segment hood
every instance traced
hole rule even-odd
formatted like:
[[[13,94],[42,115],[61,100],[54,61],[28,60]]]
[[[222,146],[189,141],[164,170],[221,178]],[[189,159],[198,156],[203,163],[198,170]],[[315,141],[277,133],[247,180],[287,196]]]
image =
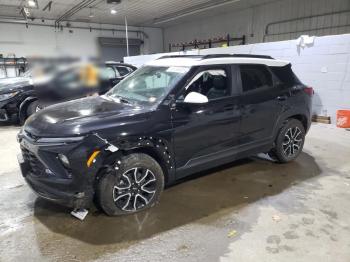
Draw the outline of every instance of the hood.
[[[124,126],[129,122],[141,121],[145,121],[151,108],[122,103],[109,100],[105,97],[89,97],[58,104],[46,108],[29,117],[24,126],[24,130],[36,136],[43,137],[56,137],[77,136],[114,127],[119,125]]]
[[[8,93],[18,91],[23,90],[23,88],[27,87],[32,85],[32,81],[31,78],[17,77],[13,77],[15,78],[8,78],[0,79],[0,94]]]

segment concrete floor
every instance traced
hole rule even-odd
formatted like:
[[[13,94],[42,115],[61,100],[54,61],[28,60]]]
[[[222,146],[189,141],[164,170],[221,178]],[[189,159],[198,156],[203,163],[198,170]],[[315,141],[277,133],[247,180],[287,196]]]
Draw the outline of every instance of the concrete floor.
[[[313,125],[306,141],[304,152],[295,162],[283,165],[275,164],[261,157],[256,157],[236,162],[212,171],[197,175],[168,189],[163,193],[160,205],[146,212],[126,217],[108,217],[96,211],[91,212],[83,223],[69,215],[69,210],[37,198],[23,181],[17,164],[16,155],[19,150],[15,138],[18,128],[1,126],[0,131],[0,191],[0,261],[181,261],[308,261],[350,261],[350,132],[327,125]]]

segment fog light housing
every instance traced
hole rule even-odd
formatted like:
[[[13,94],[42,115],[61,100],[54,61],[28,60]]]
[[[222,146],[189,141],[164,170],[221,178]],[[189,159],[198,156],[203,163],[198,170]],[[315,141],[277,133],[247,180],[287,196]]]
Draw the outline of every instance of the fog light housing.
[[[62,163],[64,167],[69,168],[70,168],[70,163],[67,157],[68,156],[66,156],[63,154],[58,154],[58,157],[61,162]]]

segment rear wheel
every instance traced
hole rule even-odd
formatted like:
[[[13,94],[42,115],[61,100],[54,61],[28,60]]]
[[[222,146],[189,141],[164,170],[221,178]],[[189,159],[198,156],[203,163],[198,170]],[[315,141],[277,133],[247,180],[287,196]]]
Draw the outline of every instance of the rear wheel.
[[[284,163],[292,161],[297,158],[302,151],[304,143],[305,137],[305,130],[302,124],[299,120],[293,119],[289,119],[281,129],[277,136],[275,149],[274,147],[269,154],[271,158],[281,163]]]
[[[129,214],[141,211],[149,208],[155,205],[159,200],[162,191],[164,187],[164,177],[162,169],[158,163],[151,157],[145,154],[141,154],[137,153],[126,156],[116,163],[114,168],[104,171],[97,186],[97,203],[105,213],[112,216],[119,215]]]

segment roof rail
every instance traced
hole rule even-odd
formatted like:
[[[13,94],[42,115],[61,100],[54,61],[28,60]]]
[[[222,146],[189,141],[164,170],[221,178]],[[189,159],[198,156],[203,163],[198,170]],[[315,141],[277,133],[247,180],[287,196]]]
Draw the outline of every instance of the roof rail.
[[[171,58],[203,58],[203,55],[167,55],[165,56],[160,57],[156,60],[162,59]]]
[[[174,58],[199,58],[203,59],[222,58],[228,57],[235,58],[233,57],[240,58],[251,58],[270,59],[275,59],[270,56],[264,55],[243,54],[242,54],[211,54],[207,55],[168,55],[160,57],[157,59]]]
[[[203,59],[217,58],[234,57],[249,58],[253,58],[270,59],[275,59],[270,56],[262,55],[242,54],[210,54],[212,55],[207,55],[203,56]]]

